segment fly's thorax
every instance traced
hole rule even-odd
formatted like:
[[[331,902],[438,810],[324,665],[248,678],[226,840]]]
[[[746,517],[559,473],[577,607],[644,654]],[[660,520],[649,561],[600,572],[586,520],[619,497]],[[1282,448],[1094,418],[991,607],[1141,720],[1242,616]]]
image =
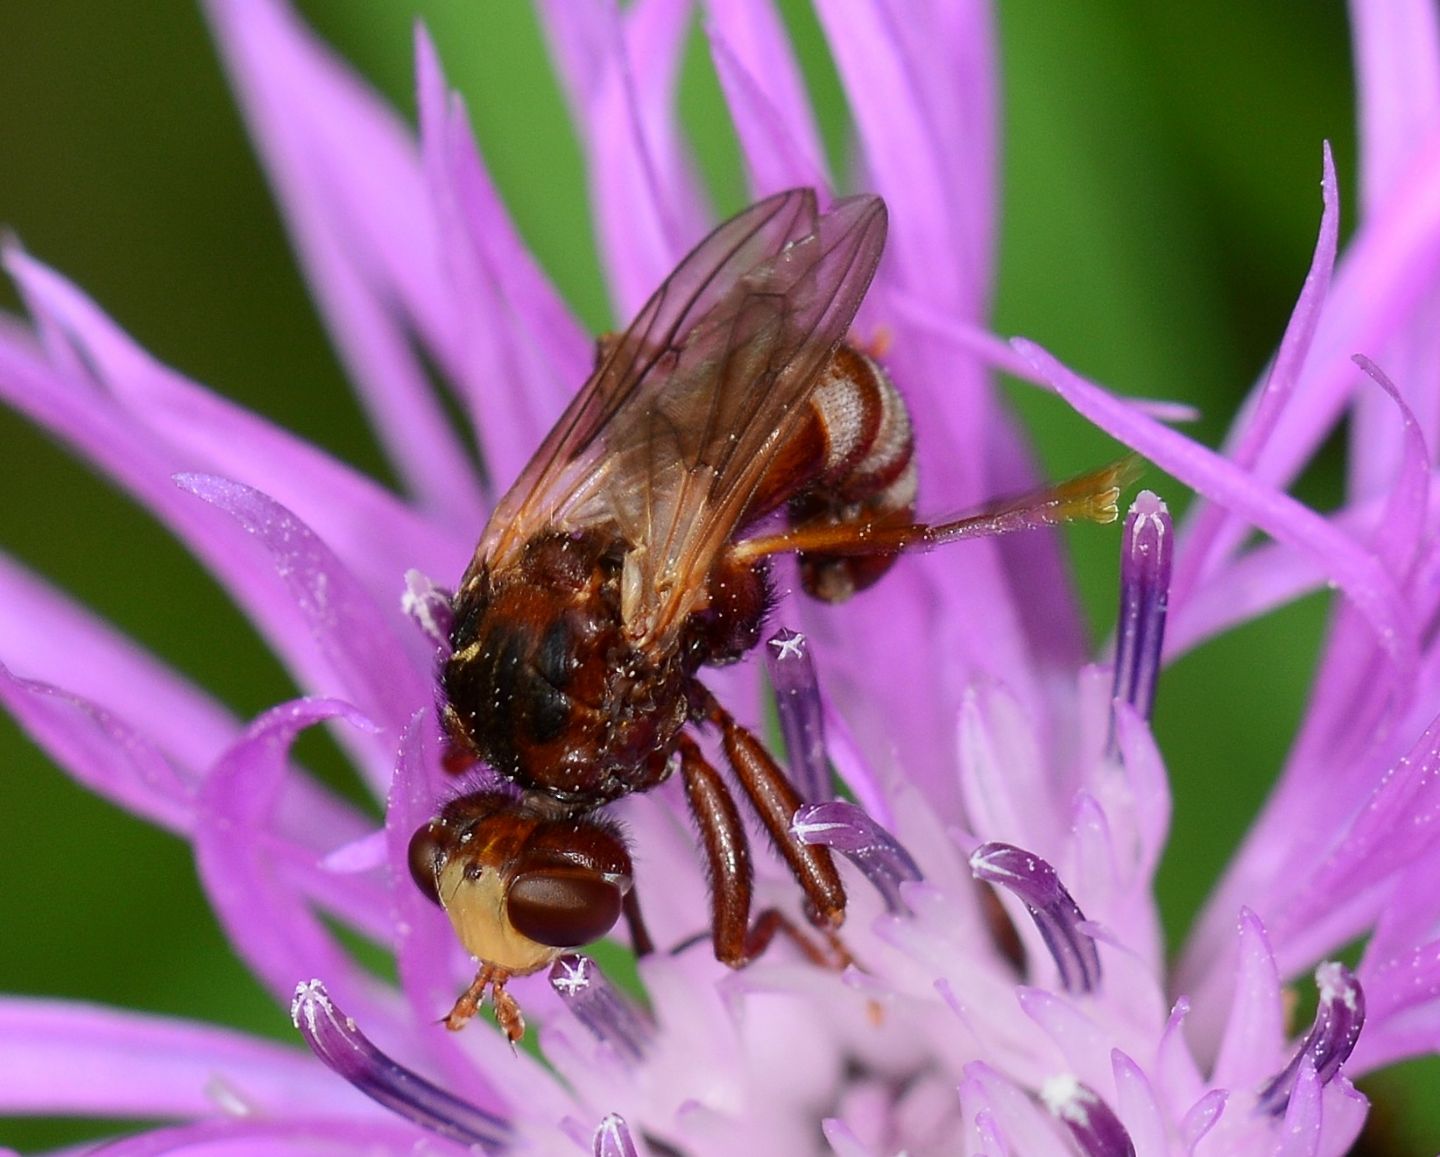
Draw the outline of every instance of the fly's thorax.
[[[624,546],[597,532],[572,536],[556,532],[538,536],[528,544],[518,562],[502,573],[481,573],[457,595],[451,657],[443,668],[444,722],[453,739],[519,786],[580,807],[593,806],[652,783],[673,736],[685,720],[684,672],[679,655],[649,656],[633,645],[623,626],[618,598]]]

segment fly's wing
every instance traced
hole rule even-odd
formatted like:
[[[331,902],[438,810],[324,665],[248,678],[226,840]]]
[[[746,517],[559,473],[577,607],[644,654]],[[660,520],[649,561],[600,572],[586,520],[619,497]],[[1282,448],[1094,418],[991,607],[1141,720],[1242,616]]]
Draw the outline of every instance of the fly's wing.
[[[591,497],[609,512],[629,546],[622,581],[622,611],[627,632],[641,646],[664,652],[689,614],[700,607],[711,568],[751,512],[751,501],[805,413],[806,403],[820,373],[844,337],[868,287],[883,249],[886,219],[883,202],[871,196],[841,201],[816,221],[813,229],[745,273],[654,362],[634,404],[610,421],[603,438],[616,467]]]
[[[461,588],[482,569],[507,566],[537,531],[558,524],[574,529],[608,520],[595,495],[644,485],[638,478],[618,477],[624,468],[607,454],[612,431],[638,423],[657,392],[665,388],[664,372],[656,368],[691,328],[723,299],[744,275],[815,230],[817,213],[813,190],[795,189],[764,199],[725,222],[696,247],[656,291],[624,334],[608,345],[593,374],[577,394],[508,492],[500,499],[487,524]]]

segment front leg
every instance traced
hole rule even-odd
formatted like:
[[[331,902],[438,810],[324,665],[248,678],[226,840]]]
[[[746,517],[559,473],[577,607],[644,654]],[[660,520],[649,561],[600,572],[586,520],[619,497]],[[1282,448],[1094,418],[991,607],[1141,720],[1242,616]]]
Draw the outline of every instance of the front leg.
[[[513,1045],[524,1037],[525,1023],[518,1004],[504,987],[512,974],[507,970],[488,963],[482,964],[470,986],[458,998],[444,1022],[449,1031],[458,1031],[475,1016],[484,1001],[487,987],[490,991],[497,1022]]]

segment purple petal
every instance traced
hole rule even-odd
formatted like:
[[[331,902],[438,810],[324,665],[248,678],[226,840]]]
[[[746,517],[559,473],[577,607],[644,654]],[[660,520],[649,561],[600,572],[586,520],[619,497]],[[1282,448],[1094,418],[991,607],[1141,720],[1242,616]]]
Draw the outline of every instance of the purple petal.
[[[12,1115],[72,1115],[98,1117],[197,1117],[238,1110],[279,1117],[305,1113],[351,1114],[361,1119],[372,1116],[367,1105],[332,1080],[299,1051],[218,1027],[76,1003],[8,997],[0,999],[0,1110]]]
[[[801,806],[792,820],[791,831],[803,843],[827,846],[842,853],[861,870],[885,900],[887,910],[893,915],[910,915],[911,911],[901,889],[901,884],[919,882],[924,878],[913,858],[899,842],[860,808],[844,800]]]
[[[1293,1093],[1283,1103],[1283,1125],[1276,1130],[1275,1157],[1316,1157],[1320,1152],[1322,1122],[1322,1087],[1308,1058],[1302,1056],[1293,1081]]]
[[[4,612],[27,618],[24,630],[37,630],[52,647],[74,646],[75,675],[129,710],[124,711],[48,682],[18,678],[0,666],[0,700],[35,741],[85,786],[115,803],[173,831],[189,832],[194,822],[195,793],[203,771],[240,735],[240,727],[202,696],[141,651],[75,610],[0,559],[0,590],[14,597]],[[288,837],[303,843],[355,838],[363,821],[353,809],[308,779],[296,779],[282,802],[277,824]],[[143,727],[129,717],[129,711],[139,711]],[[114,678],[109,686],[100,686],[107,674]]]
[[[1095,940],[1080,929],[1085,917],[1048,862],[1033,854],[1012,845],[991,842],[978,847],[969,859],[975,878],[1002,886],[1020,899],[1026,906],[1053,958],[1066,992],[1093,992],[1100,984],[1101,968]]]
[[[186,833],[192,825],[194,780],[183,777],[155,745],[119,716],[96,703],[47,684],[20,679],[0,665],[0,701],[32,739],[81,784],[122,807],[174,832]]]
[[[389,1023],[392,1015],[379,1013],[369,996],[372,986],[286,876],[278,871],[271,830],[273,813],[286,785],[289,747],[304,728],[335,718],[365,729],[372,726],[351,706],[336,701],[314,700],[284,704],[262,715],[217,763],[200,791],[194,840],[199,876],[213,907],[232,944],[266,986],[282,1001],[291,993],[297,978],[319,970],[342,980],[348,1001],[365,1010],[368,1019]]]
[[[1433,1054],[1435,1041],[1440,1034],[1440,940],[1428,939],[1416,945],[1381,957],[1368,949],[1361,968],[1368,1004],[1366,1028],[1345,1071],[1355,1078],[1400,1060]]]
[[[1392,3],[1361,0],[1350,7],[1358,92],[1361,206],[1367,221],[1383,221],[1413,178],[1412,171],[1440,127],[1440,31],[1433,6],[1424,0],[1396,0]],[[1440,391],[1434,372],[1440,353],[1436,322],[1440,301],[1433,289],[1416,309],[1413,322],[1383,345],[1355,346],[1383,361],[1406,386],[1408,398],[1421,415],[1432,440],[1440,431]],[[1364,497],[1376,491],[1376,482],[1392,474],[1400,449],[1393,427],[1378,400],[1361,394],[1352,417],[1352,452],[1348,465],[1355,493]]]
[[[819,803],[832,795],[825,745],[823,710],[815,666],[804,635],[783,628],[770,638],[763,649],[767,672],[774,690],[776,706],[793,783],[804,800]]]
[[[421,27],[415,36],[423,161],[443,245],[443,259],[459,312],[472,322],[461,327],[458,369],[490,484],[498,491],[509,486],[591,368],[592,343],[545,278],[517,234],[477,150],[463,103],[450,93],[431,40]]]
[[[421,518],[375,482],[280,427],[186,379],[145,352],[72,283],[28,256],[10,247],[4,259],[42,330],[48,333],[47,352],[58,367],[72,363],[87,370],[68,374],[76,383],[93,378],[114,398],[128,419],[169,446],[173,463],[259,485],[314,526],[378,597],[394,598],[394,574],[404,566],[460,568],[452,538]]]
[[[655,1024],[630,998],[611,983],[594,961],[583,955],[568,953],[558,958],[549,971],[549,983],[570,1011],[601,1045],[634,1066],[643,1060],[655,1034]]]
[[[440,274],[438,240],[412,136],[388,107],[306,30],[285,6],[272,0],[209,0],[206,6],[235,87],[333,341],[370,414],[375,433],[418,498],[452,525],[479,525],[482,507],[476,478],[410,343],[411,328],[421,331],[441,365],[452,365],[460,324]]]
[[[1357,136],[1361,151],[1362,208],[1368,213],[1380,210],[1394,190],[1404,183],[1407,168],[1417,149],[1417,143],[1440,124],[1440,29],[1433,6],[1425,0],[1361,0],[1350,5],[1350,21],[1356,66],[1360,125]]]
[[[879,775],[862,750],[843,715],[822,695],[822,720],[826,730],[828,754],[840,778],[853,793],[866,812],[876,818],[878,822],[888,825],[894,824],[893,813]]]
[[[1131,869],[1131,879],[1147,890],[1164,849],[1172,810],[1172,801],[1165,767],[1153,735],[1147,725],[1128,708],[1121,708],[1114,711],[1115,732],[1123,769],[1130,790],[1137,842]]]
[[[1259,482],[1221,456],[1148,419],[1123,402],[1074,375],[1036,345],[1017,339],[1015,347],[1028,357],[1056,391],[1080,413],[1200,493],[1226,506],[1272,537],[1314,557],[1365,618],[1394,667],[1392,677],[1401,689],[1408,686],[1417,662],[1413,621],[1393,580],[1374,557],[1307,507]]]
[[[711,54],[740,143],[752,194],[758,198],[791,187],[829,188],[831,183],[826,174],[823,149],[802,78],[785,31],[773,6],[766,0],[709,0],[706,6],[709,21],[706,28]]]
[[[845,3],[823,0],[817,7],[859,131],[864,167],[902,225],[892,234],[891,262],[903,284],[922,287],[965,317],[979,316],[989,284],[994,236],[994,166],[990,20],[981,4],[901,3],[885,0]],[[944,262],[933,261],[936,253],[948,255]]]
[[[478,1147],[482,1152],[506,1149],[511,1132],[508,1122],[452,1095],[385,1055],[361,1031],[354,1021],[333,1004],[320,980],[298,983],[291,1006],[291,1020],[314,1052],[327,1066],[371,1099],[416,1125],[462,1145]]]
[[[327,1157],[348,1157],[356,1153],[410,1157],[416,1152],[417,1133],[411,1125],[378,1121],[356,1122],[346,1118],[311,1118],[281,1121],[223,1120],[158,1129],[135,1136],[106,1142],[102,1148],[107,1157],[166,1157],[193,1154],[197,1157]],[[465,1152],[443,1142],[444,1152]]]
[[[395,733],[402,729],[417,706],[434,695],[401,640],[392,617],[386,615],[324,543],[292,513],[265,494],[224,478],[189,474],[176,476],[178,486],[231,516],[245,536],[256,538],[269,554],[263,562],[251,554],[252,565],[268,566],[278,575],[298,609],[308,631],[331,668],[327,685],[338,688],[369,716]],[[389,741],[384,748],[387,766],[375,771],[378,787],[388,778]]]
[[[689,0],[642,0],[623,13],[612,3],[577,5],[559,0],[545,0],[543,26],[589,158],[591,196],[603,258],[619,316],[630,318],[703,233],[706,216],[676,119],[674,95],[690,10]]]
[[[1294,403],[1287,408],[1253,471],[1258,481],[1276,486],[1288,483],[1310,459],[1352,401],[1358,382],[1349,359],[1357,351],[1380,357],[1393,366],[1395,339],[1435,329],[1435,271],[1440,257],[1440,135],[1431,133],[1417,149],[1411,174],[1387,202],[1385,213],[1371,217],[1352,239],[1337,272]],[[1382,477],[1391,477],[1398,457],[1399,442],[1372,442],[1368,432],[1378,428],[1366,421],[1367,439],[1357,443],[1352,462],[1366,459],[1373,449]],[[1423,411],[1433,413],[1436,407],[1427,401]],[[1434,440],[1435,429],[1427,427],[1427,436]],[[1362,411],[1372,407],[1362,400]]]
[[[1294,394],[1312,343],[1329,288],[1335,262],[1339,227],[1338,189],[1330,147],[1325,143],[1322,161],[1322,218],[1312,262],[1270,370],[1248,400],[1227,441],[1227,457],[1240,469],[1251,469],[1271,437]],[[1220,557],[1230,554],[1242,540],[1247,528],[1232,510],[1206,503],[1201,504],[1186,526],[1184,555],[1175,579],[1175,603],[1182,604],[1201,586],[1200,580]]]
[[[967,825],[980,836],[1046,849],[1060,847],[1061,833],[1069,823],[1065,794],[1038,748],[1040,741],[1032,715],[1002,686],[978,682],[967,691],[961,705],[958,732],[960,783]]]
[[[216,701],[129,638],[109,626],[4,555],[0,553],[0,660],[27,679],[66,687],[76,699],[92,702],[124,719],[188,771],[198,774],[240,731],[240,723]]]
[[[1091,1086],[1108,1084],[1112,1070],[1113,1028],[1092,1015],[1093,1005],[1083,1009],[1067,996],[1044,988],[1021,986],[1016,989],[1016,996],[1022,1010],[1058,1048],[1069,1070],[1067,1077]]]
[[[1321,562],[1313,556],[1298,554],[1285,544],[1267,543],[1254,547],[1206,579],[1182,606],[1174,608],[1167,625],[1165,659],[1171,662],[1209,640],[1245,623],[1256,621],[1322,587],[1326,581]],[[1336,518],[1337,525],[1346,525],[1344,518]]]
[[[1362,931],[1367,920],[1365,911],[1351,913],[1347,924],[1336,926],[1334,916],[1352,899],[1365,897],[1376,884],[1401,872],[1422,855],[1436,847],[1440,834],[1435,829],[1440,823],[1440,722],[1438,718],[1403,759],[1385,774],[1353,818],[1336,809],[1330,819],[1345,824],[1332,834],[1333,847],[1319,863],[1293,861],[1294,878],[1276,884],[1276,892],[1290,892],[1270,923],[1278,937],[1283,930],[1288,953],[1300,947],[1295,941],[1302,935],[1308,939],[1306,959],[1313,959],[1326,949],[1313,950],[1319,943],[1341,944]]]
[[[15,347],[0,344],[0,397],[45,427],[143,503],[217,575],[302,686],[332,686],[334,671],[311,637],[309,626],[292,599],[276,596],[273,566],[257,566],[251,550],[236,550],[234,525],[217,526],[215,515],[177,488],[171,478],[173,455],[146,432],[132,426],[110,400],[57,375],[50,367],[21,356]]]
[[[835,1157],[875,1157],[874,1150],[861,1143],[848,1123],[838,1118],[826,1118],[820,1123],[827,1143]]]
[[[1404,574],[1410,570],[1420,550],[1427,522],[1430,478],[1430,454],[1425,437],[1415,414],[1393,382],[1368,357],[1356,354],[1353,359],[1362,372],[1380,387],[1392,407],[1391,423],[1398,412],[1398,435],[1401,440],[1397,477],[1389,487],[1386,504],[1372,537],[1372,544],[1377,554],[1397,573]]]

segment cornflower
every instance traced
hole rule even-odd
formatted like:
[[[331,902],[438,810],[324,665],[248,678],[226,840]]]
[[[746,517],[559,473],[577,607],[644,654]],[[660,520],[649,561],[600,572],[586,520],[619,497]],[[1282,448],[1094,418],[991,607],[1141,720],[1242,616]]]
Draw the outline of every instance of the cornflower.
[[[738,974],[717,965],[697,925],[707,890],[675,798],[663,789],[619,802],[658,951],[638,962],[643,1000],[578,953],[516,989],[538,1029],[539,1055],[516,1052],[480,1024],[453,1036],[436,1024],[470,970],[447,926],[407,879],[405,843],[443,796],[431,675],[447,603],[435,586],[462,572],[483,518],[588,370],[591,344],[515,235],[425,33],[417,36],[418,132],[406,128],[276,0],[209,0],[207,10],[333,337],[408,497],[404,498],[157,362],[63,277],[11,243],[5,257],[31,318],[0,330],[0,395],[146,505],[214,573],[308,694],[246,722],[10,560],[0,570],[0,698],[33,739],[84,785],[193,844],[200,879],[236,951],[290,1015],[309,1052],[198,1024],[31,997],[0,1000],[0,1107],[179,1121],[110,1145],[120,1155],[226,1146],[246,1152],[808,1153],[1344,1153],[1368,1111],[1352,1079],[1437,1047],[1440,981],[1434,816],[1440,735],[1431,455],[1440,416],[1434,269],[1440,242],[1440,40],[1423,3],[1354,4],[1363,140],[1361,224],[1341,260],[1335,172],[1326,153],[1319,241],[1289,327],[1221,452],[1176,432],[1173,407],[1124,400],[1081,378],[1032,342],[1000,343],[983,328],[993,261],[994,50],[983,4],[817,6],[856,123],[856,174],[891,206],[891,246],[856,328],[885,336],[886,361],[916,414],[924,491],[960,508],[1037,481],[1023,437],[990,384],[996,368],[1041,384],[1202,497],[1178,531],[1159,495],[1136,496],[1124,524],[1119,624],[1112,659],[1088,664],[1058,542],[1038,533],[910,558],[841,616],[787,602],[765,658],[793,773],[813,801],[794,816],[795,838],[831,846],[855,865],[845,940],[858,965],[829,973],[778,949]],[[1164,664],[1209,638],[1327,584],[1338,592],[1310,707],[1273,794],[1170,969],[1152,887],[1171,813],[1166,773],[1148,724]],[[552,2],[541,12],[591,169],[591,198],[617,315],[630,316],[711,220],[678,130],[672,94],[690,6],[656,0],[627,8]],[[713,2],[704,28],[755,194],[832,182],[790,47],[767,4]],[[330,724],[386,815],[382,822],[319,783],[289,752],[304,729]],[[1336,422],[1349,415],[1354,453],[1344,504],[1321,515],[1285,492]],[[719,695],[753,725],[763,702],[753,664],[713,680]],[[398,980],[379,980],[347,951],[337,925],[393,953]],[[1288,1006],[1314,974],[1311,1023],[1290,1024]],[[430,382],[433,366],[468,424],[457,432]],[[777,864],[759,864],[761,896],[789,894]]]

